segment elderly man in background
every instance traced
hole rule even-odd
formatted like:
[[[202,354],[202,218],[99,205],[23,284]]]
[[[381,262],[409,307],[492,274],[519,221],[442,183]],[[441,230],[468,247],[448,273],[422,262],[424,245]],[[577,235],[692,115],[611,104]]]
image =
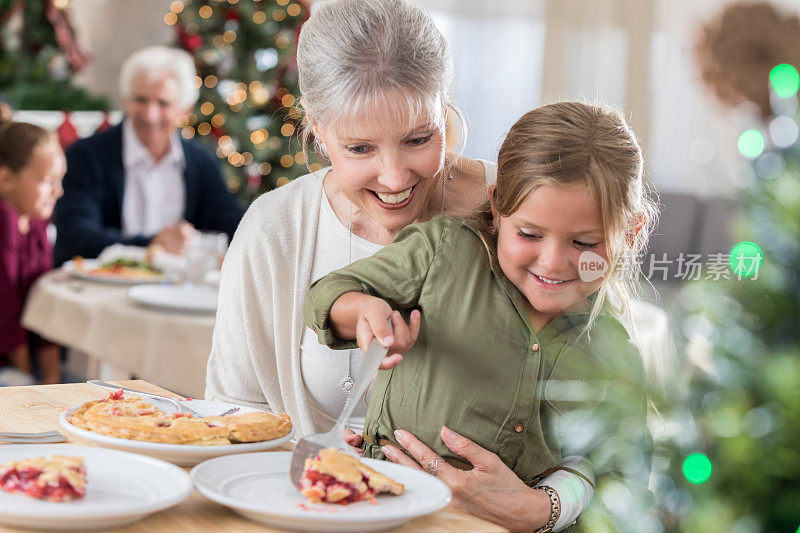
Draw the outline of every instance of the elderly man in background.
[[[106,247],[115,243],[144,246],[152,243],[162,245],[169,253],[182,254],[195,229],[224,232],[231,238],[244,212],[226,188],[216,159],[198,144],[180,138],[177,129],[178,118],[189,111],[198,98],[198,90],[194,84],[196,73],[192,57],[184,51],[161,46],[141,49],[127,59],[121,68],[120,87],[125,119],[120,125],[76,142],[66,152],[68,171],[63,181],[64,195],[56,205],[54,219],[57,230],[55,249],[55,263],[60,264],[74,256],[95,257]]]

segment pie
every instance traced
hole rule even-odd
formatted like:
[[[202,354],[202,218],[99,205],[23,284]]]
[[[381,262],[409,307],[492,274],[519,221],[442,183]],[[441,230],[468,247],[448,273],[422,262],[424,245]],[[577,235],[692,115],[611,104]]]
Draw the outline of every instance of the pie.
[[[112,278],[117,279],[146,280],[159,281],[163,278],[163,272],[157,269],[155,269],[145,262],[128,259],[119,259],[103,263],[96,268],[89,269],[86,265],[83,257],[77,256],[72,259],[76,269],[80,273],[96,277]]]
[[[173,444],[206,445],[226,445],[235,443],[264,441],[283,437],[291,431],[292,426],[288,415],[263,412],[255,412],[237,415],[211,416],[200,418],[181,413],[166,413],[136,396],[126,397],[120,390],[110,394],[107,398],[84,403],[67,419],[75,426],[104,435],[133,440]]]
[[[333,448],[327,448],[320,451],[318,457],[306,459],[303,473],[300,480],[300,492],[313,503],[336,503],[345,505],[366,499],[375,502],[374,496],[379,493],[387,492],[397,495],[403,494],[404,486],[367,466],[355,458]]]
[[[33,498],[50,500],[56,502],[65,502],[83,498],[86,492],[86,471],[83,459],[79,457],[59,456],[55,455],[49,458],[41,457],[19,461],[13,461],[0,465],[0,488],[10,493],[24,493]]]

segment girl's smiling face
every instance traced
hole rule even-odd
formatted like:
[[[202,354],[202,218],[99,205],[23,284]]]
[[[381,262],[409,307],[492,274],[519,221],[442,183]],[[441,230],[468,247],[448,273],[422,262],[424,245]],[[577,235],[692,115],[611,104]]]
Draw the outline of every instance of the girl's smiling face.
[[[601,209],[588,186],[562,186],[543,185],[530,194],[510,216],[495,216],[498,239],[498,260],[502,271],[526,298],[530,306],[529,311],[535,327],[539,329],[557,315],[568,311],[599,288],[603,278],[588,282],[582,281],[579,275],[579,256],[586,251],[592,251],[608,262]]]
[[[12,204],[20,215],[37,219],[48,219],[52,214],[56,201],[63,193],[61,182],[66,170],[65,156],[59,145],[54,141],[50,141],[35,148],[31,156],[30,162],[16,173],[5,167],[0,168],[3,197]]]

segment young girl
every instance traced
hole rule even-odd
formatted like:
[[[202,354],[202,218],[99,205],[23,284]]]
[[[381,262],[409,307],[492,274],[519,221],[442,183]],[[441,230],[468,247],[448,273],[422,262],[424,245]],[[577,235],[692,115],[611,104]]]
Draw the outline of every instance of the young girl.
[[[391,350],[377,379],[365,421],[365,456],[381,458],[397,442],[394,431],[406,428],[452,465],[471,468],[444,445],[439,435],[445,425],[496,454],[526,483],[532,485],[560,462],[567,449],[590,453],[579,430],[596,426],[585,422],[609,394],[608,380],[633,384],[635,396],[627,398],[625,424],[644,438],[645,401],[642,361],[615,315],[624,311],[629,280],[583,272],[579,265],[588,258],[612,265],[643,250],[655,210],[643,189],[641,153],[635,137],[618,113],[581,103],[557,103],[525,114],[511,129],[499,152],[497,184],[489,190],[490,202],[480,213],[469,219],[442,217],[401,230],[392,244],[369,257],[319,279],[306,295],[305,320],[323,343],[335,348],[352,347],[354,338],[363,350],[374,337]],[[592,445],[608,433],[590,436]]]
[[[26,123],[0,122],[0,302],[0,332],[0,353],[6,356],[15,367],[27,372],[31,372],[30,349],[34,349],[37,353],[42,383],[58,383],[60,379],[60,348],[33,336],[29,346],[29,334],[20,324],[22,310],[29,289],[38,276],[52,268],[52,247],[47,239],[46,228],[56,201],[62,194],[61,181],[66,169],[65,157],[53,133],[40,127]]]

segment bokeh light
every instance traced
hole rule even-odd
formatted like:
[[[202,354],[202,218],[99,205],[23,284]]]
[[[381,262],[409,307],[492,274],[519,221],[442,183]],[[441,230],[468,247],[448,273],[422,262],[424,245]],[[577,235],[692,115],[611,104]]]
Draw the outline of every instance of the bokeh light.
[[[734,273],[743,278],[750,278],[757,274],[763,260],[763,252],[757,244],[747,241],[743,241],[734,245],[731,250],[730,257],[730,264]]]
[[[706,482],[710,478],[712,471],[712,464],[706,455],[699,453],[692,453],[685,458],[683,465],[683,472],[686,479],[690,482],[696,484],[701,484]]]
[[[764,137],[761,132],[755,129],[748,129],[739,136],[738,143],[738,149],[742,155],[748,158],[754,158],[760,156],[765,147],[765,142]]]
[[[800,133],[800,128],[794,118],[789,116],[777,116],[770,122],[768,127],[771,140],[778,148],[785,148],[793,145],[797,140]]]
[[[781,98],[788,98],[794,96],[800,88],[800,75],[794,66],[787,64],[779,64],[772,69],[770,73],[770,81],[777,96]]]

